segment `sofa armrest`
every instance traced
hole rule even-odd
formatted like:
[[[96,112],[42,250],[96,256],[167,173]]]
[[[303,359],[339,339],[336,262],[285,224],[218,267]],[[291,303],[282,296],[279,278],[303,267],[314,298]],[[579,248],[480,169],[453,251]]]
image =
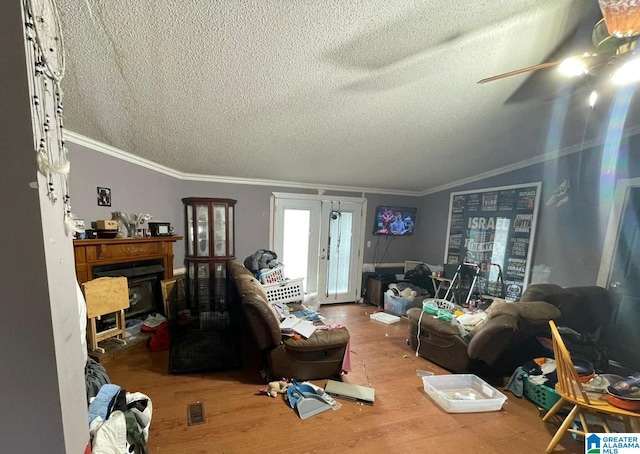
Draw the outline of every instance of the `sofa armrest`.
[[[238,296],[240,297],[242,310],[246,317],[253,332],[257,344],[260,350],[274,347],[281,343],[282,337],[278,319],[273,309],[267,301],[267,297],[263,286],[245,266],[236,259],[227,262],[227,271],[229,277],[236,288]]]
[[[275,316],[272,310],[259,294],[255,293],[245,293],[241,295],[242,301],[242,309],[247,319],[252,330],[259,349],[262,350],[276,346],[281,342],[282,336],[278,321]]]
[[[289,351],[297,351],[308,352],[336,348],[345,347],[348,343],[350,339],[349,331],[344,327],[329,330],[323,329],[318,329],[308,338],[302,338],[298,339],[291,337],[285,336],[283,341]]]
[[[497,315],[492,318],[484,322],[482,326],[474,334],[469,342],[467,351],[470,358],[481,360],[490,365],[491,365],[499,358],[502,353],[510,348],[514,339],[517,335],[518,327],[518,319],[510,315]]]

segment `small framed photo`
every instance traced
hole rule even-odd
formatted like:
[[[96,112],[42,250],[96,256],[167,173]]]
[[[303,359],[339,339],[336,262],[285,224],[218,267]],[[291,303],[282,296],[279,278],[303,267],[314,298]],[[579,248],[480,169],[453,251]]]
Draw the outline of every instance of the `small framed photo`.
[[[98,206],[105,206],[110,207],[111,205],[111,192],[110,188],[98,187],[97,188],[97,202]]]

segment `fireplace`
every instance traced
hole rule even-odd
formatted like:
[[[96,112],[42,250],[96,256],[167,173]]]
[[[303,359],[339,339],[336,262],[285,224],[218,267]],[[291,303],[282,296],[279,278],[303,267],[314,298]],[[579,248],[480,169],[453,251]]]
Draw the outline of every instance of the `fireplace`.
[[[93,268],[93,278],[122,276],[126,277],[128,282],[130,306],[125,312],[125,318],[142,318],[152,312],[163,312],[163,307],[161,296],[160,283],[164,275],[165,269],[160,260],[154,260],[150,261],[134,262],[97,266]]]
[[[130,307],[125,314],[127,318],[143,318],[145,314],[155,311],[163,313],[165,308],[162,302],[160,281],[173,278],[173,243],[183,238],[179,236],[157,237],[73,240],[76,274],[79,285],[100,276],[126,276],[129,283]]]

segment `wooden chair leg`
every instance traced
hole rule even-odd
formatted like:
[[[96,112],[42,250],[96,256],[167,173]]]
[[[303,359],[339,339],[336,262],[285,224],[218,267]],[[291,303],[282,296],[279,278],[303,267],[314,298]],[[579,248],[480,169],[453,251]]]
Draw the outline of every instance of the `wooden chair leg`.
[[[546,422],[556,413],[563,407],[566,401],[562,398],[560,398],[545,415],[542,419],[545,423]]]
[[[579,412],[579,417],[582,427],[584,433],[588,433],[590,432],[587,420],[586,419],[586,418],[582,412]],[[605,422],[603,418],[602,420],[603,424],[607,425],[606,424],[606,420]]]
[[[554,435],[551,441],[546,449],[546,453],[551,453],[555,448],[564,434],[567,433],[569,427],[574,421],[575,417],[579,410],[579,406],[575,405],[563,422]]]

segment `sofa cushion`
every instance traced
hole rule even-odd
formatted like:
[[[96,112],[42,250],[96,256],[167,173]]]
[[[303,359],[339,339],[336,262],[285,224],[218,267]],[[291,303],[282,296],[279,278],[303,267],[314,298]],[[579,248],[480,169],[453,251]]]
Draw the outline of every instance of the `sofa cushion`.
[[[553,305],[543,301],[510,302],[502,301],[494,301],[486,311],[489,320],[498,315],[510,315],[520,319],[535,321],[546,321],[559,318],[561,314],[560,310]]]
[[[554,284],[544,283],[542,284],[533,284],[528,286],[520,299],[521,302],[536,301],[545,301],[550,302],[547,298],[548,296],[553,295],[563,294],[564,290],[561,286]]]
[[[299,351],[309,351],[333,348],[345,346],[349,341],[350,337],[347,328],[335,328],[330,330],[320,329],[316,330],[308,339],[303,338],[297,339],[285,336],[282,341],[288,349]]]
[[[426,330],[444,335],[448,335],[453,336],[460,335],[460,331],[458,327],[449,322],[444,321],[426,313],[425,314],[421,308],[410,308],[406,314],[409,322],[416,325],[420,319],[420,327],[422,330]],[[423,314],[421,320],[420,318],[421,314]]]

